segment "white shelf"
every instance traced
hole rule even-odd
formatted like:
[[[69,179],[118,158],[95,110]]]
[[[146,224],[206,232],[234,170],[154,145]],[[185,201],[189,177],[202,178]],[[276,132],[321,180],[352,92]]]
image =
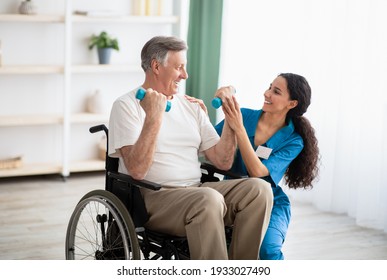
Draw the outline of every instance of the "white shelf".
[[[90,16],[76,15],[72,15],[72,22],[77,23],[143,23],[141,24],[148,23],[153,24],[157,23],[164,24],[174,24],[179,22],[179,17],[175,16],[129,16],[125,15],[111,16]]]
[[[174,24],[179,22],[179,17],[175,16],[133,16],[129,15],[109,16],[94,16],[72,15],[70,20],[74,23],[143,23],[141,24],[148,23],[153,24],[157,23],[164,24]],[[29,23],[65,23],[65,16],[61,15],[33,15],[11,14],[0,14],[0,22]]]
[[[0,75],[31,74],[64,74],[64,66],[46,65],[4,65],[0,67]],[[141,66],[135,65],[118,65],[110,64],[106,65],[98,64],[90,65],[75,65],[71,66],[71,72],[75,74],[96,73],[119,73],[142,72]]]
[[[35,23],[33,22],[40,23],[63,23],[65,18],[63,15],[32,15],[12,14],[0,14],[0,22],[12,22],[16,23],[21,22],[19,23],[27,22]]]
[[[60,174],[62,170],[62,166],[56,163],[35,163],[33,164],[24,164],[20,167],[16,168],[4,169],[0,169],[0,178],[5,177],[30,176],[30,175],[51,174]]]
[[[0,127],[28,126],[46,125],[50,125],[63,124],[63,115],[58,115],[53,114],[49,115],[20,115],[0,116]],[[109,114],[79,113],[71,114],[70,121],[73,124],[84,124],[103,123],[107,123],[109,119]]]
[[[63,117],[60,115],[51,114],[53,115],[24,115],[4,116],[0,116],[0,127],[4,127],[25,126],[48,125],[50,125],[61,124],[63,121]]]
[[[61,74],[65,71],[63,66],[51,65],[2,65],[4,66],[0,66],[0,75],[19,74]]]

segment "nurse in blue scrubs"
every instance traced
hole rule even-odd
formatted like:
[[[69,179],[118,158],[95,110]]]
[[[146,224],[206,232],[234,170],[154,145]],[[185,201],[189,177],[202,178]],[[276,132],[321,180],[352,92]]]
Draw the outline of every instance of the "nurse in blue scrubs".
[[[286,235],[291,216],[291,205],[288,197],[279,185],[282,177],[289,188],[311,188],[314,180],[318,174],[319,149],[314,130],[309,121],[303,116],[311,102],[311,89],[306,79],[300,75],[289,73],[283,73],[276,77],[264,94],[264,102],[262,110],[240,109],[235,97],[224,91],[218,90],[215,95],[222,99],[233,99],[232,106],[223,105],[223,111],[228,117],[228,123],[224,119],[216,127],[218,134],[222,134],[223,126],[228,125],[235,132],[238,144],[238,148],[233,166],[231,170],[244,176],[262,178],[271,183],[274,196],[274,203],[270,223],[262,244],[259,258],[263,260],[279,260],[284,259],[282,248]]]

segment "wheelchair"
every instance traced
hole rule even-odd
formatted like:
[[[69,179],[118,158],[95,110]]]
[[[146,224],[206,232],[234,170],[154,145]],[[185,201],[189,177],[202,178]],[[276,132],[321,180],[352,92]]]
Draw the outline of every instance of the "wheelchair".
[[[105,190],[101,189],[91,191],[82,197],[76,206],[70,218],[67,229],[65,243],[65,256],[67,260],[138,260],[142,259],[149,260],[171,260],[190,259],[188,243],[186,237],[178,237],[150,230],[145,227],[148,217],[144,202],[139,188],[146,188],[156,191],[160,189],[161,185],[145,180],[135,180],[130,176],[118,172],[118,159],[109,157],[107,148],[105,164]],[[209,164],[201,163],[202,173],[201,182],[218,181],[224,176],[232,178],[240,177],[229,172],[220,170]],[[104,131],[108,140],[108,128],[102,124],[90,128],[89,132],[93,133]],[[231,243],[232,227],[225,227],[227,245]]]

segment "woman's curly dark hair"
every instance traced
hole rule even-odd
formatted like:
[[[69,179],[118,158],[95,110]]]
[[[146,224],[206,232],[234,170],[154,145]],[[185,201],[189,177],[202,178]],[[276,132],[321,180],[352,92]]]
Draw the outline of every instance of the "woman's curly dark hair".
[[[303,116],[311,102],[311,89],[306,79],[299,75],[291,73],[282,73],[278,75],[282,77],[287,81],[287,86],[290,96],[290,100],[298,100],[298,105],[288,112],[287,117],[292,119],[295,127],[295,131],[302,137],[304,144],[304,148],[296,158],[292,161],[287,170],[284,177],[289,188],[297,189],[298,188],[313,188],[313,181],[318,177],[319,171],[319,154],[318,141],[315,135],[315,131],[308,119]]]

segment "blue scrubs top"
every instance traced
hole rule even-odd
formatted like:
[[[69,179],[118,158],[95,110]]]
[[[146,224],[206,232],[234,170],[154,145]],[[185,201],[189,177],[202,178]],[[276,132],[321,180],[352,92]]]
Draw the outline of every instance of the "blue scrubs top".
[[[267,168],[270,175],[262,178],[271,184],[274,197],[274,201],[269,228],[274,228],[280,232],[280,237],[279,251],[281,255],[273,258],[283,258],[280,249],[285,238],[290,220],[290,202],[287,196],[283,191],[279,184],[287,169],[292,160],[296,158],[303,148],[303,139],[295,130],[291,119],[287,121],[287,125],[275,133],[266,143],[262,145],[272,150],[268,159],[260,158],[262,162]],[[257,147],[254,143],[255,137],[255,132],[258,121],[262,113],[262,110],[255,110],[242,108],[243,123],[252,146],[256,151]],[[249,176],[240,152],[238,148],[236,155],[231,171],[244,176]],[[222,133],[224,120],[215,126],[219,136]],[[265,241],[269,239],[268,233],[273,231],[268,231],[262,245],[265,248]],[[271,256],[265,259],[271,259]]]

